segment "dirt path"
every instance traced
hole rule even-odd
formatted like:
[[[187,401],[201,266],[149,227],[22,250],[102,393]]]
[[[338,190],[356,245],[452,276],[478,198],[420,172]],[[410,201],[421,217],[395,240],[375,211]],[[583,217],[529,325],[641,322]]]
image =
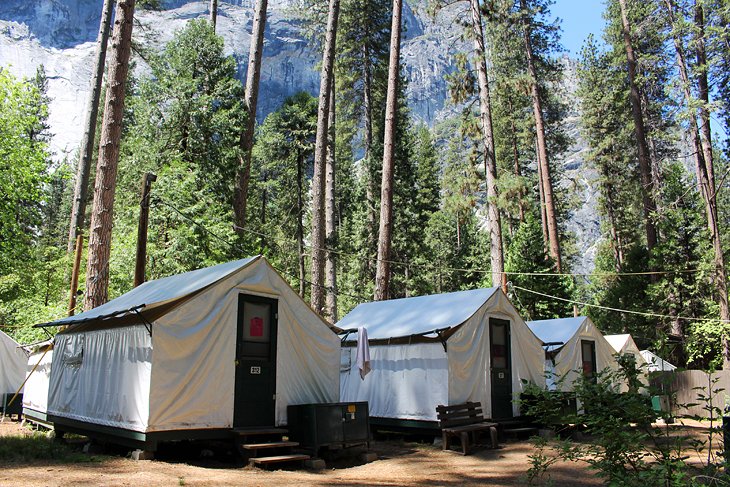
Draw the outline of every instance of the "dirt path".
[[[509,486],[526,484],[525,473],[529,467],[528,456],[533,450],[529,442],[511,442],[496,450],[482,450],[466,457],[428,445],[387,441],[373,443],[372,448],[381,458],[370,464],[326,469],[318,472],[302,470],[281,470],[265,471],[247,467],[242,468],[216,460],[200,459],[185,464],[174,460],[162,461],[136,461],[116,456],[99,456],[97,461],[74,463],[61,463],[51,460],[33,460],[21,465],[0,457],[0,486],[18,486],[107,485],[139,487],[181,485],[204,486],[233,485],[260,486],[285,485],[308,486],[433,486],[452,485]],[[595,474],[581,464],[561,463],[550,470],[554,485],[569,486],[601,485]],[[13,422],[0,423],[0,436],[29,435],[28,430]]]

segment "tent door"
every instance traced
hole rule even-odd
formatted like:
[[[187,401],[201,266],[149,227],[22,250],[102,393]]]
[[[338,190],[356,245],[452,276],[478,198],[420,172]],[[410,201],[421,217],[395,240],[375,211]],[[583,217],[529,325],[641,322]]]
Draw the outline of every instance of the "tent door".
[[[581,340],[581,350],[583,374],[594,382],[596,381],[596,374],[597,370],[596,357],[595,342],[591,340]]]
[[[509,418],[513,417],[512,397],[511,357],[510,336],[510,321],[489,318],[490,336],[491,391],[492,411],[491,418]]]
[[[275,400],[276,386],[277,320],[278,304],[277,300],[248,295],[240,294],[238,302],[237,333],[235,373],[234,428],[273,426],[275,421]]]

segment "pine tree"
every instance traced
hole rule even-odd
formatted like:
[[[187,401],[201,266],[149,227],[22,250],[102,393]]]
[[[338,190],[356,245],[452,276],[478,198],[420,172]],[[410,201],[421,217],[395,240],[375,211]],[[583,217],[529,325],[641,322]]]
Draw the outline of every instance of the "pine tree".
[[[94,149],[98,119],[98,114],[110,27],[114,0],[104,0],[101,13],[101,17],[95,53],[95,66],[90,83],[90,93],[85,114],[84,132],[80,148],[80,155],[77,169],[73,200],[73,205],[69,230],[67,250],[69,254],[73,251],[78,233],[83,232],[88,194],[89,175]]]
[[[378,248],[374,300],[384,300],[389,298],[390,262],[390,254],[392,242],[393,194],[393,189],[395,142],[395,135],[397,123],[398,83],[400,76],[400,55],[402,0],[393,0],[393,11],[391,29],[390,56],[385,118],[381,191],[381,206],[378,239]]]
[[[84,304],[84,309],[90,309],[105,303],[108,298],[109,268],[109,258],[111,247],[112,220],[122,123],[125,92],[131,47],[131,38],[135,0],[118,0],[116,11],[112,41],[112,50],[108,73],[109,85],[107,90],[97,166],[90,233],[87,272],[87,291]]]
[[[241,159],[236,176],[236,183],[233,194],[234,224],[241,229],[245,227],[249,180],[250,176],[251,156],[254,140],[254,134],[263,48],[264,35],[267,12],[267,0],[257,0],[255,9],[251,35],[246,82],[244,96],[244,106],[247,116],[240,140],[241,152]]]
[[[311,237],[312,251],[312,283],[311,304],[314,311],[321,312],[324,308],[325,294],[324,290],[326,253],[325,252],[325,211],[326,161],[328,141],[329,104],[331,99],[330,92],[334,86],[333,80],[334,62],[339,12],[339,0],[330,0],[328,14],[327,26],[320,82],[320,89],[312,189],[312,233]]]

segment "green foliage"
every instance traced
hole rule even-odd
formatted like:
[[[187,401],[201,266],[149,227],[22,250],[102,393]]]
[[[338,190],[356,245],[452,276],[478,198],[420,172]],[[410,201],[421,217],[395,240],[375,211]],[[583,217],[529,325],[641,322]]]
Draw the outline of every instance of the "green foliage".
[[[513,285],[550,295],[567,299],[571,299],[573,285],[569,277],[549,275],[525,275],[520,273],[552,273],[555,265],[545,251],[542,232],[539,222],[532,213],[528,213],[524,222],[520,225],[515,233],[507,250],[505,261],[505,269]],[[546,299],[541,296],[515,289],[513,300],[514,304],[526,319],[533,320],[571,316],[572,306],[567,302],[551,299]]]
[[[657,415],[639,383],[639,371],[633,363],[623,360],[621,370],[614,372],[606,370],[599,373],[596,381],[582,376],[574,385],[575,396],[583,410],[577,415],[562,417],[562,423],[582,424],[588,441],[579,442],[568,439],[550,442],[539,438],[535,443],[537,452],[531,455],[528,476],[530,482],[549,476],[549,468],[560,461],[584,462],[610,485],[627,486],[662,485],[673,486],[706,485],[706,480],[718,480],[722,466],[711,457],[704,469],[695,469],[686,462],[690,448],[698,448],[696,444],[686,444],[680,436],[672,435],[672,429],[651,425]],[[529,391],[532,398],[528,412],[546,425],[555,420],[554,413],[556,393],[533,386]],[[626,393],[617,393],[618,384],[634,384]],[[700,396],[700,400],[709,401],[707,397]]]
[[[55,463],[80,463],[101,461],[101,458],[83,454],[60,442],[50,438],[42,432],[31,432],[33,433],[14,436],[0,436],[0,458],[9,463],[23,465],[35,460],[53,461]]]
[[[46,181],[46,160],[48,156],[45,142],[37,139],[38,130],[47,109],[36,86],[16,79],[6,69],[0,69],[0,192],[3,196],[0,200],[0,270],[5,271],[14,267],[17,262],[24,260],[33,241],[33,230],[40,224],[41,199],[43,185]]]
[[[235,78],[236,66],[233,57],[223,55],[223,40],[215,35],[207,20],[193,20],[175,34],[162,52],[150,57],[151,74],[131,87],[117,186],[114,245],[112,249],[110,295],[117,295],[130,289],[139,209],[140,182],[145,172],[153,172],[159,177],[153,185],[148,241],[148,277],[157,278],[241,257],[253,247],[253,241],[243,241],[244,251],[235,250],[228,242],[235,240],[232,227],[230,198],[238,156],[238,141],[243,114],[241,106],[242,86]]]

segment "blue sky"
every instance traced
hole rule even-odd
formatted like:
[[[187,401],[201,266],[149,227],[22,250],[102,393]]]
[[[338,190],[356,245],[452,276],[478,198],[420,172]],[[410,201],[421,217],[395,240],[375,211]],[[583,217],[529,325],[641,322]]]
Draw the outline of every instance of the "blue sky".
[[[577,57],[584,42],[588,35],[592,33],[599,37],[605,24],[602,14],[605,7],[603,0],[555,0],[555,2],[551,7],[551,14],[562,19],[562,42],[565,48],[572,57]]]

